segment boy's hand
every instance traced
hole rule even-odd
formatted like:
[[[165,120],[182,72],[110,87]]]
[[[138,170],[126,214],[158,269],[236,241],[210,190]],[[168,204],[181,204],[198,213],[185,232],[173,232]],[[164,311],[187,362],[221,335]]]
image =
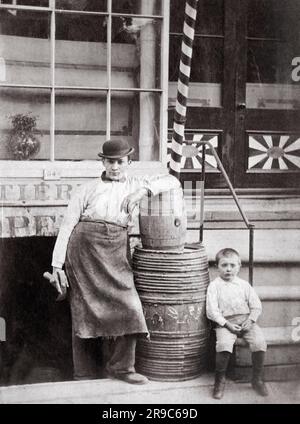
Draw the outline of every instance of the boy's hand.
[[[241,326],[237,324],[233,324],[227,321],[225,325],[226,328],[231,332],[235,334],[240,334],[240,333],[242,329],[242,327]]]
[[[247,318],[241,325],[241,330],[243,331],[247,331],[252,327],[253,323],[253,321],[251,319]]]

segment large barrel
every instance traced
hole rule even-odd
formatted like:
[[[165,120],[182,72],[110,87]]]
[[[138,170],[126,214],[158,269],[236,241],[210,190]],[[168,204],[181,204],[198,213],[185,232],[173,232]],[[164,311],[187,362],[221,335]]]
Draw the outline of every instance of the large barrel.
[[[210,332],[205,307],[207,287],[209,283],[208,261],[202,244],[195,248],[186,248],[182,251],[158,251],[136,248],[133,257],[133,266],[135,282],[143,307],[145,317],[150,335],[150,341],[143,339],[138,339],[136,358],[136,369],[151,379],[161,381],[181,381],[191,379],[199,376],[207,364],[208,343]]]
[[[149,195],[143,197],[140,203],[140,210],[139,221],[141,240],[142,244],[145,249],[166,250],[183,249],[185,244],[187,225],[187,220],[182,187],[161,193],[155,196]]]

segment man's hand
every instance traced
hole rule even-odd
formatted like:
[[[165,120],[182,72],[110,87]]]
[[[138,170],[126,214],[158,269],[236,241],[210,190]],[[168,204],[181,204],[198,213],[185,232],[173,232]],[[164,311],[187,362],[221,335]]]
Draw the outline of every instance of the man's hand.
[[[48,279],[51,285],[55,287],[59,294],[56,300],[60,301],[66,298],[67,289],[69,286],[67,278],[64,271],[59,268],[53,267],[52,274],[48,272],[44,273],[44,277]]]
[[[237,324],[233,324],[227,321],[225,324],[225,327],[231,332],[238,335],[241,332],[242,328],[241,326]]]
[[[243,331],[247,331],[252,327],[253,323],[253,321],[251,319],[247,318],[241,325],[241,330]]]
[[[141,188],[133,193],[126,196],[123,200],[121,206],[121,211],[123,210],[125,213],[132,214],[133,210],[144,196],[148,193],[146,188]]]

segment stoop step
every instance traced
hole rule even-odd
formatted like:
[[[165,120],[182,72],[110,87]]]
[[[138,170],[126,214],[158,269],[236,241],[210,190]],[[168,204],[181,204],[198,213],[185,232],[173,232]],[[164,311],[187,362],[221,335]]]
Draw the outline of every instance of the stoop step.
[[[258,320],[258,324],[262,327],[287,327],[291,326],[296,318],[300,316],[300,286],[264,286],[255,286],[255,290],[261,299],[263,307],[263,311]]]
[[[268,344],[268,349],[266,355],[264,375],[265,374],[265,381],[288,380],[300,380],[300,322],[298,326],[280,327],[268,327],[262,328]],[[235,351],[235,359],[234,380],[249,381],[251,378],[252,369],[251,360],[251,353],[246,345],[242,340],[238,339]]]
[[[279,286],[294,286],[299,287],[300,283],[299,279],[300,271],[300,263],[255,263],[253,271],[253,284],[255,288],[259,286]],[[249,272],[248,263],[243,263],[239,275],[242,279],[249,280]],[[211,281],[218,276],[218,271],[214,263],[215,262],[210,262],[209,273],[210,271],[210,279]]]

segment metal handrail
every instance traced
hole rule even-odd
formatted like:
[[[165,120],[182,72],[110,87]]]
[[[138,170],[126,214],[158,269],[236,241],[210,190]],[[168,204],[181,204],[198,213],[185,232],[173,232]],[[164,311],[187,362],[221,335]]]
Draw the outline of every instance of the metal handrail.
[[[235,191],[233,187],[226,171],[223,166],[221,161],[214,147],[210,141],[205,141],[185,140],[185,144],[196,144],[202,146],[202,164],[201,181],[203,181],[203,190],[204,192],[205,172],[205,146],[209,146],[216,160],[219,169],[225,179],[226,182],[233,198],[242,217],[245,224],[249,231],[249,283],[253,286],[253,273],[254,251],[254,233],[255,225],[249,221],[241,206]],[[203,219],[202,221],[200,231],[200,241],[202,241],[203,235]]]

